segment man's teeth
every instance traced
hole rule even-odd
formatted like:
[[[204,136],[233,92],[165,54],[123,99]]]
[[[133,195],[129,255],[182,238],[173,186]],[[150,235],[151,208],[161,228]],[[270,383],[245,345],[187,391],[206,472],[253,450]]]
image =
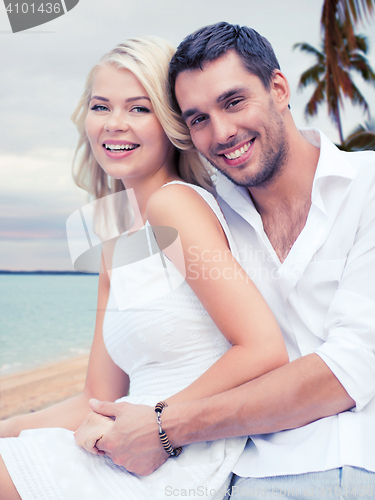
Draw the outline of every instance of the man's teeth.
[[[120,145],[110,144],[104,144],[105,148],[108,150],[130,150],[134,149],[139,146],[138,145],[132,144],[124,144]]]
[[[247,152],[253,140],[251,140],[251,141],[247,143],[242,147],[241,148],[236,150],[233,152],[228,154],[224,154],[224,156],[228,159],[236,159],[240,157],[246,152]]]

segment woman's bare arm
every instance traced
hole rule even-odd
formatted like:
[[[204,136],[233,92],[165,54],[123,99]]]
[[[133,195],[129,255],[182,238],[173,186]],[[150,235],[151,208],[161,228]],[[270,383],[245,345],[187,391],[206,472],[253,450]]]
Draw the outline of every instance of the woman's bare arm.
[[[104,399],[112,401],[127,394],[129,385],[128,377],[112,360],[107,352],[104,344],[102,331],[104,315],[109,295],[109,274],[105,271],[100,273],[99,280],[96,322],[94,337],[91,349],[88,370],[84,389],[82,393],[77,396],[37,412],[11,418],[0,422],[0,437],[18,436],[22,429],[53,427],[61,427],[76,431],[91,410],[88,402],[90,398]]]
[[[181,185],[171,185],[163,188],[154,193],[149,200],[147,212],[149,222],[154,226],[168,226],[177,229],[184,255],[184,264],[177,252],[167,248],[163,251],[167,256],[186,277],[187,282],[198,297],[222,333],[232,345],[228,351],[190,386],[167,400],[169,405],[185,401],[199,399],[225,391],[242,384],[287,363],[288,356],[281,332],[271,311],[254,284],[231,254],[226,237],[216,216],[200,195],[190,187]]]

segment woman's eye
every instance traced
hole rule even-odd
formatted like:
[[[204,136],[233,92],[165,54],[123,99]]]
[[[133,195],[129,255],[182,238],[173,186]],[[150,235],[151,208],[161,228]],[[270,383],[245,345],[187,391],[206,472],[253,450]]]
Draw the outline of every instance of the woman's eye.
[[[96,111],[104,111],[108,110],[107,106],[103,105],[101,105],[97,104],[93,106],[89,109]]]
[[[149,113],[150,111],[149,109],[143,106],[136,106],[132,108],[132,111],[135,111],[137,113]]]

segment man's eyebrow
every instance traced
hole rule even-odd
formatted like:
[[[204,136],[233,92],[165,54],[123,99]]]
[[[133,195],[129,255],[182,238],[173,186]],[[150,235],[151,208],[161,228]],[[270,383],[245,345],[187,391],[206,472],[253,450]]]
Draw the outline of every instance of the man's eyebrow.
[[[237,94],[241,94],[246,93],[246,88],[237,87],[226,91],[220,95],[217,99],[217,103],[220,103],[225,100]]]
[[[246,93],[247,89],[241,87],[237,87],[226,91],[219,96],[215,102],[220,103],[225,100],[238,94],[242,94]],[[181,118],[186,122],[187,119],[191,116],[195,114],[201,112],[196,108],[192,108],[182,113]]]
[[[186,122],[187,119],[191,116],[199,112],[200,111],[196,108],[193,108],[188,110],[184,112],[183,112],[181,116],[184,121]]]

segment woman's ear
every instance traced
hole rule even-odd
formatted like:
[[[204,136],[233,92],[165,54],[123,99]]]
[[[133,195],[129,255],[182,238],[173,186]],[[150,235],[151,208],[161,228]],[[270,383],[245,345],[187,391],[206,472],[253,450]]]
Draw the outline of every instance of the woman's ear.
[[[273,93],[275,105],[276,105],[280,112],[282,112],[288,107],[290,99],[290,89],[289,84],[285,76],[281,71],[276,69],[274,71],[271,83],[271,93]]]

